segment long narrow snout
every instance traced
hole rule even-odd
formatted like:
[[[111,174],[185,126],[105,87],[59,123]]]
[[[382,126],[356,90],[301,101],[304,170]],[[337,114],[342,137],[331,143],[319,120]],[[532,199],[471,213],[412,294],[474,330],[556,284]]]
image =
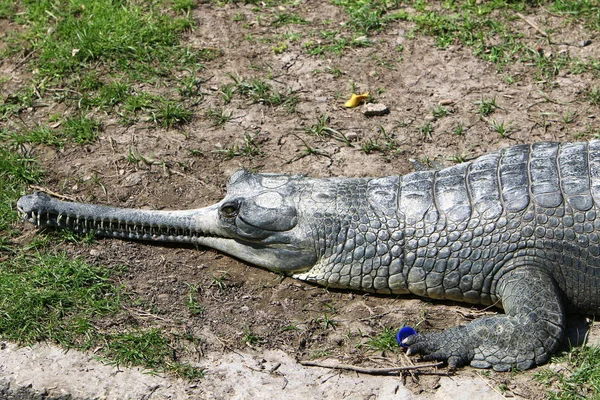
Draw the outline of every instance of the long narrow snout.
[[[209,236],[222,236],[226,234],[218,225],[218,209],[216,205],[200,209],[180,211],[168,211],[132,209],[69,202],[58,200],[40,192],[21,197],[16,205],[24,219],[39,227],[57,227],[70,229],[82,233],[92,232],[99,236],[154,241],[183,242],[198,242],[198,238]]]
[[[221,203],[198,209],[169,211],[155,210],[132,209],[61,201],[39,192],[24,196],[17,202],[17,207],[24,219],[41,228],[48,227],[64,228],[83,233],[91,232],[97,236],[125,239],[181,243],[190,243],[209,247],[251,263],[271,270],[290,273],[305,270],[316,263],[316,257],[313,250],[303,250],[288,244],[284,246],[241,237],[233,231],[222,226],[219,222],[219,209]]]

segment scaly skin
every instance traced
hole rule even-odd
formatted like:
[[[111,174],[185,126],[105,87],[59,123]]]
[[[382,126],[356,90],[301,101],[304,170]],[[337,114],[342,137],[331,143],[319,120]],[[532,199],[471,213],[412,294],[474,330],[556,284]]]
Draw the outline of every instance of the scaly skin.
[[[214,248],[260,266],[321,285],[379,293],[406,294],[502,307],[506,314],[476,319],[472,323],[438,332],[413,335],[405,340],[411,354],[423,354],[425,359],[446,360],[452,368],[466,364],[503,371],[512,368],[526,369],[545,362],[561,341],[565,327],[565,309],[574,309],[582,313],[597,314],[600,306],[600,208],[600,141],[567,144],[545,143],[517,146],[439,171],[416,172],[400,177],[314,179],[298,175],[252,174],[242,170],[232,176],[226,198],[218,204],[199,210],[164,212],[122,209],[58,201],[40,193],[23,197],[17,206],[28,220],[40,226],[60,226],[81,231],[93,230],[100,236],[196,243]]]

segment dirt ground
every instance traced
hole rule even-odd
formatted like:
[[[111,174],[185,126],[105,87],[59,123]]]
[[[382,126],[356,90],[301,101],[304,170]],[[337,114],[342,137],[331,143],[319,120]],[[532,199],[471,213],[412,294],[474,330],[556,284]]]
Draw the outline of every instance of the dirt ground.
[[[496,66],[475,57],[471,49],[455,44],[440,50],[431,37],[407,35],[414,26],[400,21],[370,39],[370,47],[351,47],[340,56],[327,54],[323,57],[307,55],[300,41],[279,54],[273,51],[274,36],[287,32],[300,33],[343,22],[346,18],[341,8],[319,1],[306,1],[299,7],[308,24],[278,27],[258,22],[250,6],[200,4],[193,12],[197,27],[183,39],[192,48],[217,48],[224,52],[196,74],[204,80],[192,123],[166,130],[143,121],[128,127],[99,115],[103,125],[100,141],[86,146],[69,146],[60,151],[46,146],[35,149],[48,175],[47,188],[79,200],[126,207],[165,209],[200,208],[222,199],[229,176],[240,167],[263,172],[300,173],[318,177],[341,176],[379,176],[408,173],[416,168],[412,160],[448,165],[511,145],[546,140],[567,141],[587,139],[600,128],[600,110],[585,100],[584,95],[598,80],[585,74],[560,73],[549,82],[540,82],[533,72],[533,66],[518,62],[499,73]],[[372,367],[407,365],[411,362],[401,351],[375,351],[366,342],[387,328],[397,329],[405,325],[417,326],[420,331],[437,330],[463,323],[489,310],[403,297],[387,297],[329,290],[270,273],[211,250],[100,239],[91,245],[68,244],[66,252],[109,267],[128,266],[119,283],[130,295],[128,311],[115,320],[100,320],[100,328],[114,332],[125,326],[158,327],[166,332],[196,336],[202,340],[186,345],[188,352],[180,357],[212,369],[207,357],[222,354],[224,359],[236,353],[271,354],[279,351],[290,360],[325,360]],[[541,51],[586,59],[600,57],[599,37],[589,37],[577,22],[568,24],[541,8],[526,17],[543,27],[554,29],[552,46],[545,42],[531,25],[518,18],[513,22],[532,48],[542,45]],[[263,79],[279,91],[292,91],[299,97],[295,112],[250,101],[239,96],[224,105],[218,88],[233,81],[231,76]],[[481,376],[490,386],[509,395],[531,399],[544,398],[545,389],[533,380],[533,372],[514,374],[487,372]],[[437,373],[407,374],[395,380],[414,394],[435,393],[446,370],[440,367]],[[354,86],[357,92],[370,91],[377,102],[390,107],[388,115],[366,118],[360,108],[343,108]],[[350,138],[349,144],[327,135],[318,137],[306,131],[325,115],[329,126]],[[244,135],[250,135],[261,154],[229,157],[221,150],[244,145]],[[64,105],[58,103],[32,109],[22,115],[25,122],[34,122],[51,112],[63,112]],[[233,118],[220,128],[204,115],[210,108],[225,108]],[[486,119],[475,113],[478,101],[495,98],[498,108]],[[12,73],[14,86],[27,81],[30,72],[17,67]],[[363,145],[393,141],[390,150],[365,152]],[[231,369],[220,374],[231,385],[247,385]],[[490,119],[505,123],[510,132],[503,138],[491,127]],[[155,163],[132,163],[126,158],[133,150]],[[431,111],[442,103],[452,114],[435,119]],[[467,368],[458,371],[453,380],[483,373]],[[159,93],[172,92],[174,88],[155,86],[138,88]],[[363,380],[371,378],[344,371],[341,376]],[[247,26],[232,22],[235,15],[245,15]],[[577,118],[567,124],[563,122],[564,113],[574,113]],[[201,309],[191,313],[190,296]],[[583,39],[593,40],[590,46],[578,46]],[[452,134],[461,123],[464,135]],[[510,75],[516,82],[507,84],[505,77]],[[308,144],[315,151],[305,154]],[[420,128],[429,125],[431,133]]]

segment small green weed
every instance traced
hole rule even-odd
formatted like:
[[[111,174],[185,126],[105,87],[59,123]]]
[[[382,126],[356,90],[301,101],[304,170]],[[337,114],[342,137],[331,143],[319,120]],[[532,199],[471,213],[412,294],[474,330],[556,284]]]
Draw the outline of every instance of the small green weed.
[[[245,156],[250,157],[257,156],[262,154],[260,148],[256,142],[256,135],[252,135],[245,131],[243,139],[243,143],[241,146],[236,144],[222,149],[218,150],[218,152],[222,153],[229,158],[241,156]]]
[[[112,107],[126,100],[130,96],[131,90],[130,86],[125,83],[119,81],[115,81],[101,87],[97,95],[89,100],[90,104],[101,107]]]
[[[330,137],[334,139],[342,142],[349,146],[352,146],[350,140],[341,132],[329,126],[330,119],[327,114],[322,114],[318,117],[317,122],[305,129],[305,132],[310,135],[315,137],[322,138]]]
[[[335,330],[337,326],[337,322],[327,313],[325,312],[322,317],[316,319],[315,322],[321,326],[323,330],[326,330],[330,328],[334,330]]]
[[[399,347],[397,343],[396,336],[396,331],[390,328],[386,327],[381,333],[367,341],[367,346],[373,349],[383,351],[396,351]]]
[[[565,110],[563,114],[562,121],[565,124],[569,124],[573,122],[574,122],[577,117],[577,113],[567,109],[568,110]]]
[[[192,75],[190,76],[186,76],[182,78],[179,85],[178,90],[181,96],[185,97],[189,97],[196,96],[202,97],[201,87],[206,81],[205,79],[199,78],[196,76]]]
[[[597,87],[597,86],[592,88],[588,91],[587,96],[589,102],[594,105],[600,105],[600,87]]]
[[[467,161],[467,157],[465,154],[461,153],[457,153],[449,157],[448,159],[453,162],[458,164],[463,163]]]
[[[248,345],[253,346],[251,345],[256,345],[262,342],[263,340],[260,336],[252,332],[248,326],[247,325],[244,329],[244,333],[242,337],[242,342]]]
[[[19,132],[15,131],[0,131],[0,139],[7,141],[13,144],[20,145],[25,143],[34,144],[42,144],[51,146],[62,147],[64,143],[64,140],[60,132],[55,131],[46,125],[40,125],[28,130],[24,129]]]
[[[501,138],[505,138],[507,137],[510,130],[505,125],[504,121],[498,122],[497,120],[493,119],[489,122],[492,127],[494,131],[496,131]]]
[[[291,111],[294,110],[298,101],[297,97],[291,90],[286,93],[280,91],[274,90],[272,86],[263,80],[256,78],[248,80],[232,75],[230,75],[234,82],[234,90],[241,95],[250,99],[254,102],[270,106],[284,106]]]
[[[208,108],[205,113],[206,118],[212,121],[212,127],[224,127],[232,118],[232,111],[221,108],[220,109],[214,108]]]
[[[0,246],[0,250],[9,245],[9,238],[16,234],[11,225],[19,219],[14,205],[20,196],[24,192],[26,185],[39,183],[43,175],[42,171],[35,160],[29,157],[8,149],[0,145]]]
[[[447,108],[443,106],[440,105],[432,109],[432,115],[437,119],[442,118],[451,114],[451,111]]]
[[[184,106],[177,102],[169,100],[163,100],[155,107],[157,107],[152,113],[153,120],[160,126],[166,128],[171,128],[190,122],[192,118],[192,112],[184,108]]]
[[[569,400],[594,399],[600,397],[600,348],[585,346],[571,349],[567,357],[571,367],[555,371],[545,367],[535,374],[533,378],[550,388],[546,398],[554,400]]]
[[[399,143],[392,133],[388,133],[381,125],[378,129],[379,131],[379,136],[376,138],[368,138],[366,142],[361,145],[361,150],[367,154],[369,154],[376,151],[384,153],[389,152],[393,152],[397,151],[399,147]]]
[[[459,122],[453,130],[452,133],[455,135],[459,136],[463,136],[465,132],[464,131],[464,127],[462,121],[459,121]]]
[[[194,316],[202,315],[205,311],[205,307],[198,301],[196,296],[199,291],[198,286],[194,285],[188,285],[188,295],[186,301],[186,305],[191,315]]]
[[[271,24],[275,26],[279,26],[293,24],[304,24],[308,22],[305,19],[295,14],[285,13],[286,12],[277,13],[275,18]]]
[[[499,108],[496,102],[496,98],[494,97],[491,99],[483,99],[483,98],[479,101],[475,103],[477,106],[476,113],[481,116],[484,117],[489,115],[494,112],[497,108]]]
[[[281,328],[281,332],[294,331],[296,331],[301,330],[295,325],[288,325]]]
[[[87,144],[96,141],[99,132],[101,127],[100,123],[94,119],[82,116],[68,118],[63,123],[63,130],[66,137],[73,140],[79,144]]]
[[[420,127],[419,128],[419,133],[422,137],[424,139],[431,138],[433,134],[433,127],[430,121],[426,121],[425,124]]]
[[[219,289],[220,290],[226,290],[227,288],[227,281],[229,281],[230,275],[226,272],[220,272],[222,273],[218,276],[212,274],[212,281],[210,285],[210,287],[215,287]]]

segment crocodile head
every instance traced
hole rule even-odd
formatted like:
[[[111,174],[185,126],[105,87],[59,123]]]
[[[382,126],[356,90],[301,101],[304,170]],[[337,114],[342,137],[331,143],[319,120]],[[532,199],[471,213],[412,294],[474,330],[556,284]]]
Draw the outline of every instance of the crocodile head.
[[[52,226],[62,227],[81,232],[93,232],[99,236],[169,242],[192,243],[213,248],[248,262],[271,270],[290,274],[308,270],[317,262],[318,256],[307,220],[302,218],[299,203],[302,197],[300,188],[310,179],[299,175],[254,174],[241,169],[230,178],[225,199],[214,205],[196,210],[166,211],[129,209],[60,201],[42,193],[35,193],[21,198],[18,202],[18,209],[26,220],[41,227]]]

